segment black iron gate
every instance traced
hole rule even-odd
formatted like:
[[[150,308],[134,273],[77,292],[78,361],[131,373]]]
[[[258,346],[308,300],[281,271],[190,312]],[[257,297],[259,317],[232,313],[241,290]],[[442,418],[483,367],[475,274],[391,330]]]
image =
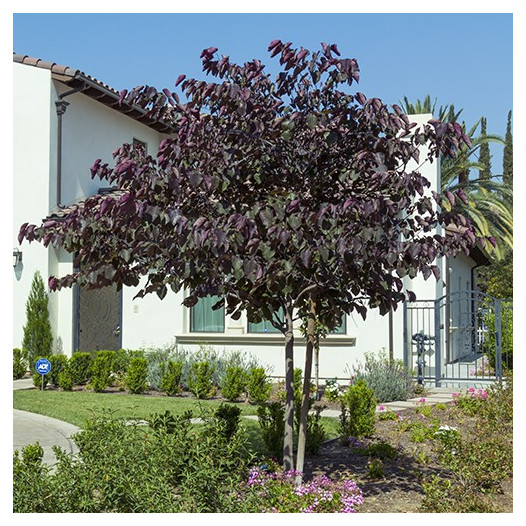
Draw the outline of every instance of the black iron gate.
[[[435,300],[408,302],[404,303],[404,364],[412,370],[419,383],[433,383],[437,386],[459,383],[481,383],[502,379],[504,368],[513,368],[512,319],[513,305],[512,300],[497,299],[478,291],[467,290],[453,293]]]

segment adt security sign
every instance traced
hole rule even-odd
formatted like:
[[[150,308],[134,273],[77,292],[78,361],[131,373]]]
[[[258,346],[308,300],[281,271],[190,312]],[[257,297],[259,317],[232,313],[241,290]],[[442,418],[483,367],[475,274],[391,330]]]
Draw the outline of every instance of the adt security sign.
[[[48,374],[51,370],[51,362],[45,358],[41,358],[36,362],[35,367],[37,373],[41,375],[42,382],[41,389],[42,391],[44,388],[44,375]]]

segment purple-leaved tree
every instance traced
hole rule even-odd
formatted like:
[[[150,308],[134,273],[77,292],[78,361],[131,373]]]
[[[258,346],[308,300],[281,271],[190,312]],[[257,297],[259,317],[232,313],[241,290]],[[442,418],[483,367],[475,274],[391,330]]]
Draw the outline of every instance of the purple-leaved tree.
[[[455,213],[440,211],[441,200],[465,199],[465,194],[428,195],[429,183],[414,166],[414,161],[431,162],[442,152],[453,156],[462,142],[470,143],[459,125],[433,120],[418,129],[396,105],[391,112],[380,100],[344,90],[360,77],[356,59],[341,58],[337,45],[324,45],[315,54],[275,39],[268,48],[272,56],[278,56],[282,71],[273,79],[259,60],[234,65],[227,56],[218,57],[216,47],[202,51],[203,71],[215,77],[216,83],[178,77],[175,85],[183,89],[186,103],[170,90],[159,91],[148,86],[121,93],[121,105],[142,105],[153,119],[168,121],[176,132],[161,143],[156,158],[127,144],[115,151],[113,167],[97,159],[92,168],[92,176],[107,180],[116,187],[112,194],[92,196],[61,219],[21,227],[19,238],[64,248],[81,264],[81,271],[62,277],[51,276],[48,283],[52,291],[75,284],[97,288],[112,284],[141,287],[138,296],[156,292],[162,299],[169,289],[189,291],[183,303],[189,308],[202,296],[215,295],[235,319],[245,310],[250,321],[269,320],[284,333],[286,385],[284,469],[303,468],[310,377],[315,320],[333,330],[345,314],[356,310],[364,319],[369,308],[378,308],[383,315],[411,296],[403,287],[403,276],[439,276],[436,258],[465,251],[478,242],[467,219]],[[301,424],[296,464],[293,455],[293,324],[297,318],[309,318]],[[437,225],[462,226],[451,236],[437,234]],[[427,158],[419,159],[419,148],[426,144]]]

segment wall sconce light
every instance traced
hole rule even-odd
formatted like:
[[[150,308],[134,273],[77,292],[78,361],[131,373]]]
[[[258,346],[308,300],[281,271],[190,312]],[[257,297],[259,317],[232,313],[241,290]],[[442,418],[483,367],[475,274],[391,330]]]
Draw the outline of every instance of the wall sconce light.
[[[14,250],[13,248],[13,268],[16,268],[21,262],[22,264],[22,253],[19,249],[15,248]]]

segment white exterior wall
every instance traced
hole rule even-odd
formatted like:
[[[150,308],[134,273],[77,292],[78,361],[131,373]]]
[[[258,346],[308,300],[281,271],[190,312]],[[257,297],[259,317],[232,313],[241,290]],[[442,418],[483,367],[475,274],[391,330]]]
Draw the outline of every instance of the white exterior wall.
[[[38,243],[25,243],[20,247],[17,239],[20,227],[24,223],[40,224],[49,211],[49,190],[51,138],[50,119],[51,97],[50,74],[46,70],[14,64],[13,77],[14,88],[13,93],[13,172],[13,247],[22,250],[22,263],[13,269],[13,347],[21,347],[23,336],[23,328],[26,319],[25,306],[29,294],[34,273],[39,270],[46,284],[48,273],[48,250]],[[52,323],[56,327],[56,314],[53,304],[54,298],[51,298]]]
[[[57,205],[57,118],[55,102],[60,94],[70,90],[66,85],[52,80],[50,70],[14,63],[13,88],[14,139],[13,230],[13,245],[22,251],[23,263],[13,270],[13,347],[20,347],[23,339],[23,328],[26,319],[25,306],[35,270],[39,270],[46,284],[50,274],[62,276],[72,271],[72,255],[51,248],[47,249],[41,244],[24,242],[20,247],[17,238],[20,227],[25,222],[38,225]],[[119,146],[136,138],[146,143],[148,152],[156,153],[161,139],[161,134],[129,117],[103,105],[80,93],[76,93],[63,99],[70,103],[62,119],[62,205],[68,205],[79,199],[96,193],[99,188],[108,186],[108,182],[91,179],[90,167],[98,157],[112,165],[112,153]],[[73,289],[64,290],[49,294],[50,319],[55,340],[53,350],[70,355],[73,351]],[[133,328],[133,321],[127,318],[123,320],[129,328]]]

